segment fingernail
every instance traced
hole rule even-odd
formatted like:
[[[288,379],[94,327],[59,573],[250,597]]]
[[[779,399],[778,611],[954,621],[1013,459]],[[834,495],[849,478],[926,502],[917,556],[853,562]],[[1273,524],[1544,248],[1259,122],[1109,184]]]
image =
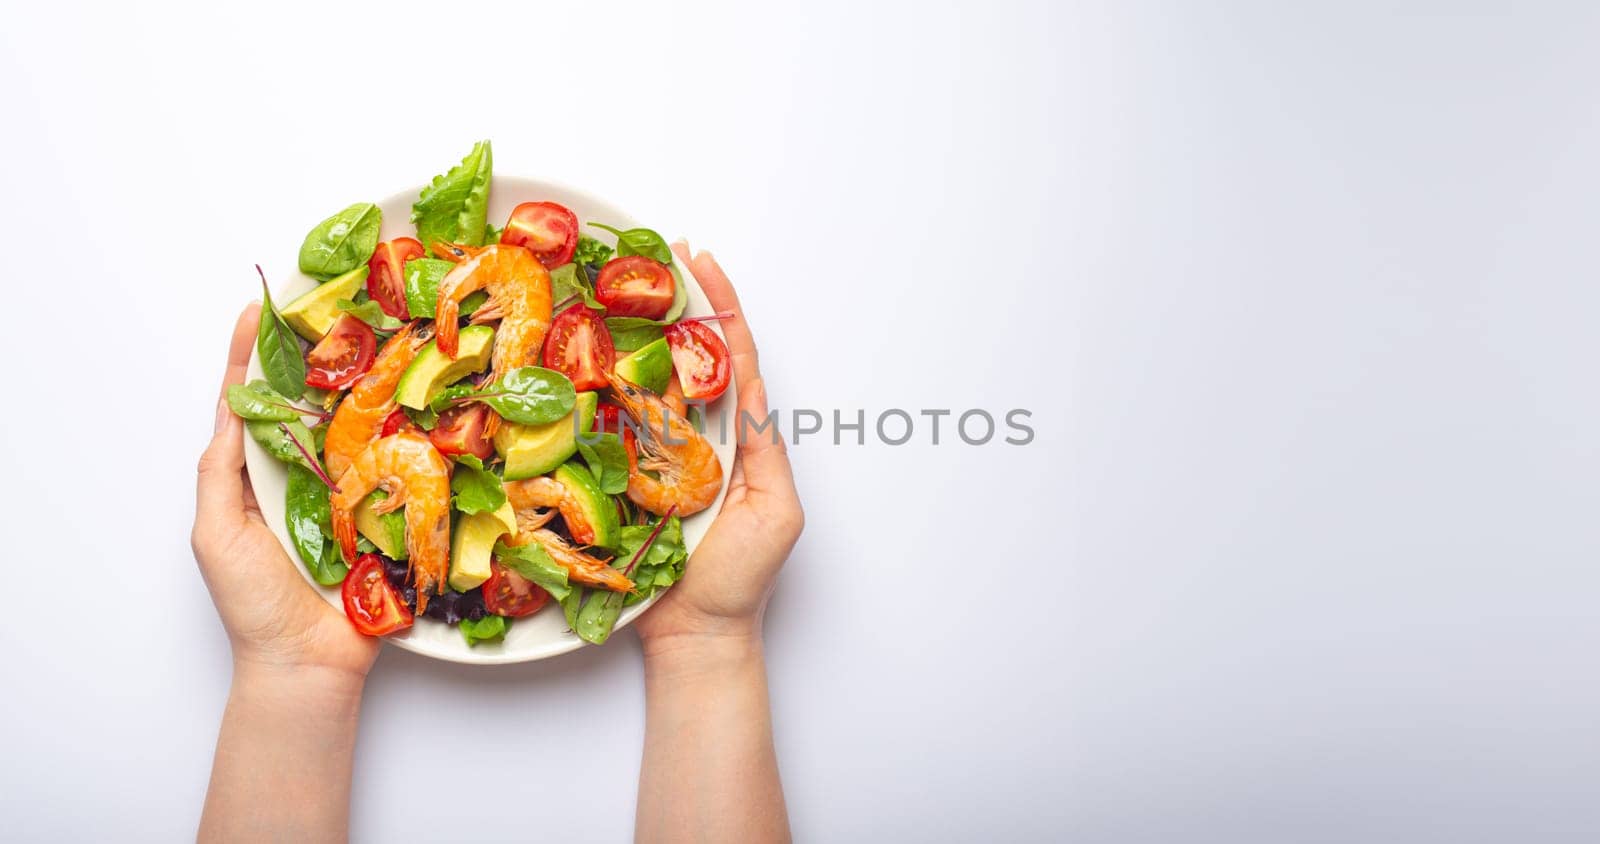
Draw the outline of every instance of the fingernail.
[[[221,432],[227,423],[231,414],[230,410],[225,399],[220,399],[218,403],[216,416],[214,426],[214,433]]]

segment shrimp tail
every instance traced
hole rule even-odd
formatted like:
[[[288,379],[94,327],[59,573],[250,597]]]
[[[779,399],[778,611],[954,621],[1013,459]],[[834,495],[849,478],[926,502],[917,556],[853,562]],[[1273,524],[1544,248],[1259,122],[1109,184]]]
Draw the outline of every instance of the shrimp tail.
[[[438,348],[449,358],[454,360],[458,354],[459,327],[458,323],[459,303],[449,297],[441,296],[438,303],[435,325],[435,337]]]
[[[339,545],[345,562],[353,563],[357,556],[357,531],[353,510],[335,507],[331,511],[331,520],[335,538]]]

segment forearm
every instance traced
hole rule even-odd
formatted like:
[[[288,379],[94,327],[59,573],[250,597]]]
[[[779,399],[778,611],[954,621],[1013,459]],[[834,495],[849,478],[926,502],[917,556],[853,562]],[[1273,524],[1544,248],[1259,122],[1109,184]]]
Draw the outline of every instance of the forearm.
[[[715,842],[776,842],[789,840],[788,821],[774,752],[764,660],[758,636],[714,638],[683,637],[675,641],[645,643],[647,714],[645,744],[636,821],[636,840],[644,842],[706,841]]]
[[[237,665],[220,731],[198,837],[202,841],[250,841],[259,840],[342,841],[348,838],[349,798],[354,747],[363,682],[361,677],[328,669],[294,669]]]

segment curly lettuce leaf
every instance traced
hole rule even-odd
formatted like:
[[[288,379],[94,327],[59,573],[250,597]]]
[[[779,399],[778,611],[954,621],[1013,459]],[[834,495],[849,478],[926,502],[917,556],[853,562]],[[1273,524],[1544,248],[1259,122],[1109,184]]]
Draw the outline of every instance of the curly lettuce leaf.
[[[492,154],[489,140],[478,142],[462,162],[443,175],[435,177],[430,185],[424,188],[413,207],[411,219],[417,228],[418,238],[432,255],[433,243],[444,242],[482,245],[489,231],[487,220],[488,195],[492,173]]]

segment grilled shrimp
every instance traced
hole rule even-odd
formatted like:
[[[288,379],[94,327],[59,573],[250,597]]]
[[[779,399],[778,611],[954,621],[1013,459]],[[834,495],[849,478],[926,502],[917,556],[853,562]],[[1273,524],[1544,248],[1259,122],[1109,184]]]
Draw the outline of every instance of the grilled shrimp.
[[[521,517],[519,517],[519,531],[513,543],[520,545],[536,543],[543,548],[556,563],[566,570],[572,581],[617,592],[628,592],[633,590],[634,584],[626,575],[611,566],[607,560],[600,560],[572,547],[558,534],[546,529],[520,530]],[[551,518],[547,513],[544,518]]]
[[[414,322],[405,326],[385,344],[368,372],[353,385],[347,397],[339,404],[329,425],[324,448],[324,459],[329,475],[337,481],[349,466],[378,436],[384,422],[395,409],[394,393],[399,380],[427,339],[426,332],[418,330]]]
[[[635,504],[656,515],[664,515],[671,511],[682,517],[704,510],[714,502],[722,487],[723,477],[720,461],[707,440],[680,414],[674,413],[662,398],[617,376],[611,376],[613,397],[622,408],[639,423],[637,446],[644,459],[629,451],[630,474],[627,495]]]
[[[529,250],[519,246],[496,244],[481,248],[441,243],[433,246],[436,254],[460,261],[440,282],[436,319],[437,342],[440,349],[453,360],[458,351],[458,315],[461,301],[473,292],[486,289],[489,299],[472,316],[472,322],[479,323],[498,319],[492,362],[492,378],[498,378],[518,367],[537,364],[544,340],[552,319],[552,288],[548,272]]]
[[[357,534],[354,511],[371,491],[382,487],[390,496],[374,506],[374,512],[386,513],[405,506],[405,543],[409,556],[411,584],[416,588],[416,613],[425,611],[429,593],[443,593],[450,554],[450,473],[448,463],[424,435],[413,432],[400,432],[373,442],[350,465],[339,480],[339,490],[331,498],[333,531],[346,561],[352,563],[357,555]]]
[[[505,482],[504,486],[508,499],[517,517],[519,532],[537,530],[552,518],[551,507],[560,512],[569,532],[576,541],[584,545],[592,545],[596,538],[593,527],[588,523],[582,510],[563,484],[551,477],[537,477],[524,480]]]

